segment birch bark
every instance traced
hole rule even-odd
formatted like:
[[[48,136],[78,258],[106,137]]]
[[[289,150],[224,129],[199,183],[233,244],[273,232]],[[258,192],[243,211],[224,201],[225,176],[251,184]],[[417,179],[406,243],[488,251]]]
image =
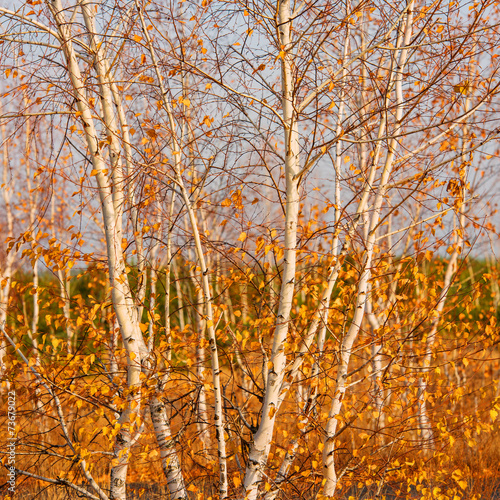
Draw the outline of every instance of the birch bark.
[[[196,377],[199,388],[196,407],[198,436],[202,444],[203,450],[208,450],[210,446],[210,436],[208,424],[208,410],[207,397],[204,380],[204,368],[206,361],[206,354],[204,341],[206,333],[206,323],[203,318],[204,300],[202,291],[196,279],[191,275],[194,289],[196,290],[196,305],[193,312],[195,316],[195,322],[196,328],[195,335],[197,336],[196,347]]]
[[[430,370],[433,352],[439,325],[457,266],[458,259],[463,247],[466,221],[465,216],[467,206],[466,197],[468,178],[468,172],[471,161],[467,159],[466,152],[470,143],[470,131],[466,121],[462,129],[462,153],[461,164],[459,173],[461,186],[457,194],[458,214],[456,218],[458,225],[456,229],[454,247],[447,265],[443,282],[443,286],[433,313],[433,317],[430,330],[425,341],[423,361],[421,369],[422,376],[418,378],[418,391],[417,395],[419,424],[421,435],[421,445],[434,449],[434,440],[431,423],[428,415],[427,402],[427,380],[426,375]],[[465,114],[470,110],[470,95],[465,100]],[[472,68],[470,68],[470,78],[472,78]]]
[[[2,179],[3,187],[2,192],[7,222],[6,234],[8,239],[13,240],[13,228],[14,221],[11,202],[12,194],[12,188],[9,181],[9,153],[5,123],[3,121],[0,125],[0,129],[2,144]],[[7,254],[0,270],[0,326],[5,325],[7,317],[11,283],[15,253],[13,248],[7,250]],[[3,335],[0,340],[0,378],[3,378],[5,371],[6,342]],[[0,114],[4,111],[0,101]]]
[[[123,209],[125,201],[125,185],[121,157],[121,151],[119,141],[120,130],[116,121],[113,107],[114,103],[118,111],[118,116],[123,129],[125,157],[128,172],[132,169],[132,157],[129,139],[129,132],[126,118],[116,84],[109,80],[110,66],[101,48],[102,44],[93,34],[95,30],[95,24],[92,11],[87,3],[82,3],[82,11],[90,37],[90,45],[96,52],[96,71],[98,75],[101,88],[101,103],[105,123],[107,128],[113,178],[113,202],[117,216],[120,222],[117,226],[117,238],[121,243],[122,235],[121,222]],[[165,407],[156,393],[150,402],[150,409],[157,441],[162,459],[163,468],[172,498],[185,498],[186,496],[180,465],[175,447],[175,442],[170,437],[170,426]],[[136,292],[137,322],[141,319],[147,284],[145,268],[145,258],[143,252],[143,242],[138,229],[138,213],[133,202],[133,190],[130,186],[129,193],[132,197],[129,201],[132,206],[131,214],[138,256],[138,271],[139,284]],[[151,269],[151,283],[150,298],[153,315],[149,323],[149,333],[148,350],[143,344],[142,359],[142,370],[149,374],[149,369],[146,365],[154,347],[154,338],[153,329],[156,283],[155,269]],[[152,258],[154,262],[158,251],[158,242],[152,247]],[[160,386],[157,392],[160,393],[165,383],[159,382]],[[139,337],[144,344],[142,333]]]
[[[336,385],[325,431],[326,436],[323,451],[323,465],[324,483],[323,492],[326,497],[332,498],[335,493],[337,481],[334,458],[335,452],[335,437],[338,421],[336,417],[340,414],[343,398],[346,391],[346,382],[350,358],[353,344],[358,335],[365,312],[369,282],[371,275],[371,265],[381,209],[387,190],[387,186],[393,166],[397,144],[397,137],[401,128],[403,93],[402,86],[403,70],[406,64],[407,48],[411,40],[413,17],[413,0],[407,3],[396,46],[398,50],[394,53],[392,76],[386,92],[390,92],[392,86],[395,87],[397,105],[393,137],[390,141],[386,159],[376,193],[370,220],[368,237],[366,242],[361,275],[359,279],[354,315],[350,326],[342,341],[340,349],[340,362],[337,370]],[[367,198],[369,194],[364,194],[363,199]]]
[[[31,178],[32,173],[31,170],[31,128],[30,119],[27,117],[26,124],[25,149],[26,184],[28,191],[28,202],[29,212],[30,230],[33,231],[36,225],[36,214],[38,198],[38,192],[32,187]],[[33,282],[32,303],[33,308],[31,325],[30,329],[33,345],[36,350],[38,344],[37,340],[38,332],[39,313],[40,311],[39,304],[39,274],[38,259],[34,258],[33,262],[32,275]],[[26,105],[28,102],[26,95],[23,95],[24,101]]]
[[[169,122],[171,135],[171,142],[170,146],[174,162],[175,181],[179,189],[187,211],[194,241],[194,247],[200,269],[200,279],[202,286],[204,307],[212,366],[212,376],[214,396],[214,416],[218,449],[219,473],[220,477],[219,486],[220,500],[227,498],[228,488],[226,444],[226,440],[224,428],[224,419],[222,391],[222,386],[220,378],[220,369],[212,303],[212,295],[209,277],[209,272],[200,235],[199,227],[190,197],[185,185],[182,174],[181,155],[181,148],[176,131],[176,125],[171,106],[159,67],[156,52],[153,45],[149,31],[146,25],[143,12],[137,0],[135,0],[135,5],[138,12],[143,34],[146,40],[152,63],[157,79],[157,84],[160,90],[162,103]]]
[[[69,353],[72,353],[74,331],[70,321],[70,279],[69,272],[65,269],[61,269],[58,265],[57,274],[59,281],[59,292],[61,300],[63,304],[63,314],[65,318],[66,342],[67,348]],[[56,237],[55,205],[55,194],[53,193],[51,200],[51,219],[50,224],[51,226],[52,238]]]
[[[110,499],[115,500],[126,500],[126,479],[128,464],[128,456],[131,444],[130,427],[130,417],[134,410],[138,411],[140,404],[140,385],[141,361],[147,357],[147,351],[139,326],[135,304],[133,303],[121,247],[121,211],[123,207],[123,179],[118,165],[117,150],[111,150],[113,166],[119,171],[111,171],[111,177],[107,175],[107,166],[101,150],[91,108],[89,103],[72,41],[71,24],[67,20],[60,0],[52,0],[48,4],[53,16],[60,37],[77,106],[81,119],[89,154],[96,176],[104,223],[112,300],[127,356],[127,383],[130,390],[127,404],[118,421],[121,429],[116,438],[114,453],[116,464],[111,468],[110,487]],[[112,116],[111,101],[109,97],[109,90],[105,84],[101,83],[103,93],[101,103],[106,118],[110,121]],[[87,7],[82,5],[82,13],[92,33],[95,33]],[[111,127],[112,132],[116,132],[116,128]]]
[[[277,318],[273,339],[273,344],[268,369],[266,388],[259,427],[253,438],[244,480],[245,499],[250,500],[257,498],[259,486],[269,454],[272,441],[274,425],[286,366],[285,344],[288,332],[292,302],[295,288],[297,222],[299,209],[299,152],[298,129],[294,101],[293,53],[291,31],[292,19],[291,0],[286,0],[278,3],[278,34],[283,53],[281,60],[282,112],[285,149],[285,161],[284,170],[286,185],[284,263]]]
[[[149,405],[156,438],[159,446],[163,471],[166,478],[171,500],[188,499],[181,468],[176,449],[176,443],[172,436],[169,421],[164,403],[159,398],[157,394],[150,400]]]
[[[381,352],[383,346],[378,337],[379,331],[381,325],[377,316],[373,311],[373,301],[372,297],[369,297],[366,303],[366,316],[371,328],[372,335],[371,352],[373,373],[371,377],[372,381],[372,395],[375,405],[376,410],[378,414],[375,418],[375,430],[378,430],[384,427],[385,421],[383,410],[384,392],[381,378],[382,366],[382,356]],[[369,291],[371,293],[371,286]]]

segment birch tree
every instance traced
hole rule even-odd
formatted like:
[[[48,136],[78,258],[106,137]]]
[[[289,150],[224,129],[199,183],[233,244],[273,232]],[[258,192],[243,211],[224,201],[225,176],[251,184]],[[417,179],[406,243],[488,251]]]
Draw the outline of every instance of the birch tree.
[[[479,181],[497,140],[498,66],[497,7],[486,1],[470,5],[439,2],[424,6],[411,0],[397,5],[360,2],[217,2],[153,4],[140,1],[112,4],[54,0],[13,9],[0,7],[6,87],[0,119],[11,127],[49,116],[55,125],[29,137],[66,153],[68,160],[61,168],[60,154],[33,163],[33,147],[25,165],[39,165],[35,175],[60,176],[75,189],[63,202],[76,209],[68,220],[34,243],[16,232],[9,214],[14,200],[5,175],[15,136],[2,129],[6,226],[12,249],[33,245],[24,255],[58,274],[57,302],[41,284],[36,300],[47,301],[37,321],[40,343],[24,339],[25,325],[36,319],[36,311],[19,312],[8,296],[28,293],[21,279],[9,292],[15,253],[8,252],[2,272],[2,310],[12,318],[3,330],[5,376],[27,387],[36,380],[41,399],[61,433],[45,442],[37,465],[23,458],[16,473],[93,498],[125,500],[128,483],[162,481],[171,499],[184,499],[190,495],[271,500],[282,494],[333,498],[366,478],[379,496],[388,480],[413,488],[422,472],[410,467],[423,457],[413,438],[452,447],[460,428],[470,448],[479,430],[495,433],[491,420],[500,409],[490,386],[463,395],[461,381],[446,393],[439,375],[465,358],[463,373],[479,386],[477,375],[485,362],[477,353],[476,337],[493,360],[499,358],[492,334],[497,320],[478,295],[490,293],[482,271],[468,272],[470,297],[464,314],[457,298],[466,288],[458,266],[466,246],[490,231],[478,201],[485,192]],[[466,492],[456,450],[446,477],[453,495]],[[483,397],[458,417],[456,398],[476,399]],[[31,204],[30,223],[50,226]],[[26,96],[21,109],[11,109],[10,96]],[[445,245],[452,249],[444,270],[440,253]],[[19,447],[34,443],[22,427]],[[445,462],[438,454],[426,458],[437,466]],[[30,167],[24,175],[29,186],[35,173]],[[29,352],[40,356],[35,371]],[[437,294],[439,268],[445,276]],[[110,470],[107,479],[95,471]],[[77,485],[81,477],[89,491]]]

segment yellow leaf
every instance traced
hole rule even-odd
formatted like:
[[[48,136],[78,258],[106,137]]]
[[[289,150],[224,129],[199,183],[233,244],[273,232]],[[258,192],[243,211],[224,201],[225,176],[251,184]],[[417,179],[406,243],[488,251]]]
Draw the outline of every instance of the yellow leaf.
[[[134,35],[133,38],[134,41],[139,42],[142,40],[142,37],[138,36],[139,35]]]
[[[464,95],[468,95],[470,92],[472,87],[471,86],[468,80],[465,80],[465,81],[453,87],[455,93],[459,93]]]
[[[237,475],[236,474],[233,478],[233,482],[236,488],[238,488],[241,484],[241,480],[239,476]]]
[[[247,236],[245,232],[242,232],[238,238],[238,241],[242,241],[241,242],[245,241],[245,240]]]
[[[495,421],[498,415],[498,413],[495,409],[491,409],[490,412],[490,416],[493,421]]]
[[[459,486],[464,490],[466,489],[468,485],[466,481],[464,480],[460,480],[462,481],[458,481]]]
[[[208,320],[206,325],[207,325],[208,328],[212,327],[214,324],[212,320]]]

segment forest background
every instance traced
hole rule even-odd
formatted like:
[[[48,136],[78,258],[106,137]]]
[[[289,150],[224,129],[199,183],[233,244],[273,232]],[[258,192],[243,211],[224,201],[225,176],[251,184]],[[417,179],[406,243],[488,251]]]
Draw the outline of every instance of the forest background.
[[[124,500],[128,498],[214,499],[350,498],[491,499],[499,485],[500,373],[497,324],[500,299],[496,211],[498,177],[499,1],[257,1],[30,0],[0,5],[0,123],[1,161],[0,342],[2,495],[6,498],[80,498]]]

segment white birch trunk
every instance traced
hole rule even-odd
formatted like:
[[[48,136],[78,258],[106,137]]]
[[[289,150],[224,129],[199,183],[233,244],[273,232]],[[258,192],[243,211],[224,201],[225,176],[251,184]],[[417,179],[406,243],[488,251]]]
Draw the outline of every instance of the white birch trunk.
[[[183,331],[186,325],[185,316],[184,304],[183,297],[183,293],[177,264],[174,259],[172,262],[172,270],[175,281],[175,286],[177,302],[178,316],[180,330]]]
[[[108,365],[110,374],[112,378],[117,375],[118,371],[118,363],[117,359],[116,354],[118,347],[119,334],[120,330],[118,322],[115,315],[110,319],[110,331],[109,354],[109,361]]]
[[[69,270],[58,268],[57,273],[59,281],[59,291],[61,300],[63,304],[63,312],[65,319],[66,340],[68,352],[72,354],[74,331],[70,319],[70,281]],[[51,198],[51,227],[52,237],[56,239],[55,214],[55,197],[54,194]]]
[[[430,370],[433,350],[438,330],[439,323],[442,316],[447,297],[452,284],[453,276],[457,267],[457,262],[464,243],[465,227],[466,199],[468,172],[471,161],[467,161],[466,154],[470,141],[470,133],[467,121],[465,121],[462,130],[462,156],[459,174],[462,185],[458,197],[457,209],[458,213],[457,217],[458,225],[455,229],[456,233],[454,248],[447,265],[442,289],[436,306],[433,312],[434,316],[431,325],[431,329],[426,339],[423,360],[422,375],[418,381],[418,394],[417,392],[419,425],[421,433],[421,442],[423,446],[430,446],[431,450],[435,446],[431,423],[428,415],[427,404],[427,379],[426,375]],[[464,110],[466,116],[470,110],[471,99],[469,93],[465,99]],[[474,69],[473,65],[469,69],[469,81],[472,81]]]
[[[194,311],[196,328],[195,335],[197,336],[196,349],[196,375],[197,381],[200,386],[198,393],[198,399],[196,407],[197,419],[197,428],[202,446],[203,450],[208,450],[210,446],[210,437],[208,421],[208,410],[207,397],[204,382],[204,369],[206,361],[206,351],[203,342],[205,338],[206,324],[203,318],[203,294],[197,281],[192,277],[193,285],[196,291],[196,306]]]
[[[11,199],[12,193],[8,182],[9,156],[9,151],[7,143],[7,137],[4,120],[0,125],[1,140],[3,144],[2,151],[2,165],[3,169],[2,174],[2,181],[3,185],[2,192],[7,223],[6,237],[13,240],[13,219]],[[7,251],[5,261],[0,269],[0,326],[5,325],[7,317],[14,260],[15,252],[13,248],[9,251]],[[7,346],[6,341],[2,335],[0,341],[0,379],[3,379],[5,372],[5,358]],[[0,101],[0,115],[4,109]],[[4,240],[1,244],[5,244]]]
[[[220,500],[226,499],[228,488],[226,447],[224,425],[224,416],[222,398],[222,387],[220,379],[220,369],[212,303],[211,289],[208,276],[209,272],[206,263],[195,214],[180,174],[180,167],[177,166],[176,173],[183,199],[188,211],[195,242],[195,247],[198,261],[200,265],[203,297],[207,322],[207,330],[211,355],[215,413],[214,416],[216,431],[216,437],[218,445],[219,466],[220,478]]]
[[[110,487],[110,499],[115,500],[126,500],[126,479],[131,438],[129,429],[133,403],[137,412],[139,407],[141,360],[148,355],[139,326],[136,309],[132,299],[121,247],[121,211],[123,207],[123,185],[120,171],[111,173],[111,178],[107,174],[107,166],[102,154],[94,122],[93,114],[89,103],[71,39],[71,25],[67,22],[60,0],[53,0],[49,5],[59,33],[77,105],[81,118],[90,157],[95,171],[104,222],[112,300],[122,336],[124,346],[127,352],[127,382],[130,392],[129,400],[118,421],[122,428],[117,436],[114,449],[116,465],[111,468]],[[106,85],[102,85],[103,94],[101,102],[105,115],[112,116],[111,102],[108,98]],[[89,16],[88,9],[84,7],[81,11],[85,19]],[[112,150],[110,154],[114,155],[116,151]]]
[[[159,236],[155,241],[151,249],[150,258],[152,264],[150,270],[150,283],[149,306],[148,340],[148,351],[150,354],[154,352],[155,338],[155,326],[156,304],[157,282],[160,265],[158,261],[159,243],[162,232],[161,228],[159,231]],[[161,211],[159,206],[156,221],[159,227],[162,228],[161,219]]]
[[[172,225],[169,223],[167,227],[167,235],[165,261],[165,302],[164,306],[165,324],[165,335],[168,345],[168,350],[166,354],[166,359],[169,364],[171,362],[172,352],[171,320],[170,317],[170,306],[171,296],[170,292],[171,286],[172,260],[171,245],[172,247]],[[175,191],[172,191],[169,213],[169,220],[172,221],[175,202]]]
[[[70,271],[58,269],[58,273],[60,296],[63,303],[63,312],[65,319],[65,324],[67,348],[69,353],[73,353],[74,335],[74,330],[71,321],[70,298],[71,298],[70,281]]]
[[[286,193],[284,263],[277,318],[270,361],[269,362],[266,388],[259,427],[253,438],[244,480],[245,499],[254,500],[258,497],[258,490],[271,447],[274,426],[286,364],[285,345],[288,332],[292,302],[295,288],[296,254],[296,241],[299,204],[299,147],[297,123],[294,108],[293,60],[291,32],[291,0],[286,0],[279,3],[278,10],[279,36],[283,54],[281,60],[282,108],[284,127]]]
[[[127,193],[130,216],[130,221],[132,225],[137,258],[137,268],[139,284],[138,290],[136,294],[137,313],[139,321],[142,319],[142,310],[147,284],[144,274],[145,261],[143,236],[139,226],[139,213],[138,206],[135,200],[134,186],[134,182],[126,182]],[[130,178],[133,174],[134,169],[133,164],[133,158],[130,133],[130,129],[117,85],[114,81],[109,80],[108,76],[110,70],[108,61],[104,60],[106,71],[105,77],[110,86],[120,125],[120,128],[123,139],[121,142],[125,160],[126,178]]]
[[[242,319],[243,324],[247,323],[248,319],[248,304],[247,287],[246,283],[242,283],[241,280],[239,284],[240,300],[240,304],[242,315],[241,317]]]
[[[375,407],[378,414],[375,418],[374,430],[382,429],[385,425],[385,419],[383,411],[384,393],[381,376],[382,368],[382,345],[379,341],[378,336],[380,325],[377,315],[373,312],[372,297],[368,297],[366,305],[366,315],[371,328],[372,338],[371,346],[372,370],[371,378],[372,390],[372,395]]]
[[[201,241],[199,228],[189,194],[186,189],[182,175],[181,158],[181,146],[177,138],[176,125],[161,73],[159,69],[157,56],[151,40],[150,34],[145,22],[142,10],[137,0],[134,1],[138,12],[143,34],[146,40],[157,80],[157,84],[160,90],[162,103],[168,119],[172,136],[171,149],[174,160],[175,180],[181,192],[181,196],[187,210],[194,240],[195,250],[200,269],[200,279],[202,287],[208,337],[211,355],[214,398],[214,416],[218,449],[219,475],[220,473],[219,490],[220,500],[224,500],[227,496],[228,489],[226,443],[224,427],[224,417],[222,397],[222,389],[216,336],[212,303],[212,294],[209,279],[209,270],[207,266],[203,246]]]
[[[348,331],[343,338],[340,350],[340,361],[337,372],[336,385],[325,431],[326,436],[323,451],[323,467],[324,481],[323,494],[327,497],[333,497],[337,484],[337,476],[335,468],[335,438],[338,422],[337,417],[340,413],[345,392],[348,369],[353,344],[358,335],[365,312],[369,282],[371,275],[371,265],[379,218],[394,160],[396,148],[398,143],[394,137],[398,136],[401,129],[402,105],[403,100],[402,87],[403,70],[406,63],[407,49],[406,49],[411,39],[413,15],[413,0],[410,0],[407,5],[402,27],[398,36],[397,50],[394,55],[392,77],[396,90],[397,107],[393,137],[390,141],[386,159],[379,184],[371,215],[370,228],[367,240],[361,275],[359,281],[353,319]],[[391,81],[387,90],[390,91]]]
[[[26,186],[28,191],[28,200],[29,212],[30,230],[33,232],[36,224],[36,215],[38,196],[33,190],[31,180],[31,164],[30,160],[31,150],[31,123],[28,117],[26,121],[25,159]],[[32,304],[33,308],[30,329],[30,335],[36,354],[36,360],[39,366],[38,340],[37,342],[39,315],[39,292],[38,288],[39,282],[39,276],[38,259],[34,257],[32,271],[33,288],[32,295]],[[30,103],[24,93],[23,99],[26,106]],[[41,404],[40,403],[37,397],[37,404]]]
[[[156,438],[160,451],[163,471],[166,478],[171,500],[188,499],[180,464],[177,454],[175,441],[172,437],[168,417],[165,406],[158,396],[154,396],[149,403],[150,410]]]
[[[456,248],[453,252],[447,265],[442,290],[439,297],[438,302],[434,310],[434,316],[432,323],[431,329],[425,341],[425,348],[423,360],[423,365],[421,369],[422,375],[418,380],[418,394],[417,392],[419,425],[421,433],[421,445],[434,447],[434,442],[432,429],[428,413],[426,400],[427,396],[427,383],[426,374],[429,372],[432,358],[433,348],[435,342],[439,324],[450,287],[451,287],[453,275],[455,271],[458,257],[458,251]]]
[[[334,198],[335,204],[335,230],[332,245],[331,260],[328,270],[328,276],[325,287],[316,312],[306,334],[299,351],[291,367],[287,371],[279,404],[283,401],[286,393],[295,379],[303,362],[305,355],[310,352],[315,335],[317,335],[317,356],[312,369],[312,379],[316,380],[320,370],[320,359],[323,351],[329,315],[329,309],[331,298],[344,258],[347,253],[347,244],[341,249],[340,241],[341,197],[341,167],[343,142],[339,140],[336,146],[336,155],[334,163],[335,175],[335,194]],[[342,125],[345,107],[345,93],[342,89],[340,96],[341,100],[338,111],[336,130],[337,136],[341,136]],[[306,407],[310,409],[314,405],[317,389],[308,392]],[[347,57],[349,46],[349,29],[348,29],[343,51],[343,59]],[[350,239],[357,226],[353,224],[346,240]],[[342,71],[342,83],[344,83],[347,76],[347,68]],[[346,8],[349,9],[349,1]]]

